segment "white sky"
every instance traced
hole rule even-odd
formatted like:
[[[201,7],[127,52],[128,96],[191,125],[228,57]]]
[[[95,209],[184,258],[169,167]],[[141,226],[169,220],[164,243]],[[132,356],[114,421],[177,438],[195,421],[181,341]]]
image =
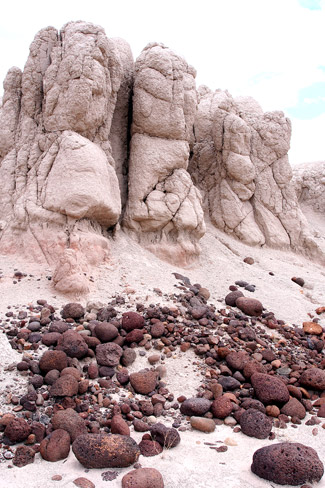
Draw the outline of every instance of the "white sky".
[[[162,42],[184,57],[197,71],[197,85],[206,84],[212,89],[227,89],[233,95],[251,95],[260,103],[265,111],[282,110],[291,118],[293,126],[291,149],[289,154],[291,164],[325,159],[325,0],[196,0],[119,0],[58,0],[51,2],[36,0],[7,0],[1,10],[0,27],[0,82],[4,79],[8,69],[14,65],[23,69],[28,55],[29,46],[38,30],[49,25],[59,29],[69,20],[84,20],[104,26],[107,36],[124,38],[128,41],[136,58],[148,42],[155,41]]]

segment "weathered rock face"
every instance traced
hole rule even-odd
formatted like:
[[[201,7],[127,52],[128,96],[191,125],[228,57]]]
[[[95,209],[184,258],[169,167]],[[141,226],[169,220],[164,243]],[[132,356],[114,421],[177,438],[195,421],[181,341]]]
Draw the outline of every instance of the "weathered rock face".
[[[315,212],[325,213],[325,161],[321,162],[309,163],[296,166],[293,169],[293,181],[299,203],[311,207]]]
[[[134,232],[142,243],[162,257],[183,263],[199,253],[198,241],[205,232],[200,192],[194,187],[187,170],[190,149],[189,144],[191,138],[196,107],[195,71],[183,59],[161,44],[149,44],[142,52],[135,64],[132,134],[129,167],[129,193],[124,222],[124,226]]]
[[[231,234],[250,245],[266,245],[283,248],[287,246],[300,251],[304,250],[314,256],[319,252],[308,231],[306,221],[299,207],[292,182],[292,173],[287,154],[290,146],[291,124],[282,112],[263,113],[262,109],[253,99],[241,97],[234,99],[229,93],[218,90],[214,92],[202,86],[199,90],[199,103],[195,123],[195,141],[193,145],[193,156],[190,161],[189,170],[194,182],[204,195],[204,206],[209,212],[212,222],[220,229]]]
[[[87,283],[83,273],[89,264],[94,264],[107,256],[109,249],[106,229],[117,224],[121,211],[121,199],[110,140],[110,133],[119,130],[122,138],[127,138],[127,127],[122,120],[129,107],[127,91],[129,87],[133,63],[130,49],[125,42],[113,41],[107,38],[102,28],[85,22],[72,22],[65,25],[59,34],[53,27],[40,30],[31,45],[29,57],[22,74],[17,68],[10,69],[4,84],[5,90],[0,115],[0,174],[4,185],[0,205],[1,220],[0,249],[5,252],[17,252],[23,250],[38,260],[45,260],[51,265],[59,264],[54,281],[57,288],[66,291],[87,291]],[[119,103],[119,113],[112,122],[121,84],[123,88]],[[119,156],[119,173],[125,173],[125,157]],[[67,278],[69,272],[73,275]]]

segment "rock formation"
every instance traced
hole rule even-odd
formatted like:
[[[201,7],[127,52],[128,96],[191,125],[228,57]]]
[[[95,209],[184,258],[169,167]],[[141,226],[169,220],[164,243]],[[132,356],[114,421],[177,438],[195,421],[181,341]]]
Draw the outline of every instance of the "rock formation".
[[[293,180],[299,203],[302,205],[307,206],[317,212],[325,214],[325,161],[321,162],[309,163],[293,167]]]
[[[118,158],[117,171],[121,176],[125,171],[126,149],[119,150],[115,135],[118,130],[125,147],[128,129],[126,120],[128,116],[130,84],[133,67],[132,55],[129,47],[124,41],[109,40],[102,28],[83,22],[72,22],[65,25],[59,34],[53,27],[40,30],[31,45],[29,57],[22,74],[16,67],[10,70],[4,83],[4,94],[0,117],[1,126],[0,173],[4,185],[0,205],[1,222],[0,247],[1,252],[24,252],[38,261],[44,259],[53,267],[59,262],[60,267],[56,272],[56,286],[63,291],[86,291],[87,281],[84,275],[88,263],[95,264],[105,258],[109,249],[106,230],[118,222],[121,211],[121,194],[125,196],[125,185],[120,176],[120,192],[113,154]],[[67,279],[61,271],[74,269],[72,278]],[[113,151],[110,142],[110,134],[114,140]],[[114,109],[117,104],[118,108],[116,115]]]
[[[305,250],[313,255],[318,252],[316,244],[311,239],[306,221],[299,207],[291,179],[292,173],[287,154],[290,146],[291,124],[282,112],[264,113],[258,103],[249,97],[240,97],[235,99],[226,91],[217,90],[213,92],[206,87],[201,87],[199,91],[199,101],[195,124],[195,141],[192,147],[193,155],[190,162],[189,171],[194,182],[204,194],[204,206],[216,226],[222,230],[231,234],[250,245],[266,245],[282,248],[292,248],[296,250]]]
[[[60,32],[51,27],[41,30],[32,42],[28,59],[23,72],[16,68],[10,69],[4,82],[4,94],[0,108],[0,176],[2,183],[0,202],[0,253],[23,253],[54,268],[53,281],[58,290],[65,292],[87,292],[89,267],[100,263],[109,256],[109,237],[119,223],[143,245],[163,258],[183,266],[199,254],[199,239],[205,232],[203,208],[217,227],[251,245],[285,247],[317,255],[319,249],[309,235],[305,218],[300,210],[291,180],[292,174],[287,155],[291,131],[290,121],[280,112],[264,113],[257,103],[249,98],[233,99],[226,91],[213,92],[203,86],[197,93],[195,82],[195,70],[163,44],[151,43],[141,53],[135,64],[128,44],[123,39],[108,39],[101,27],[80,21],[67,23]],[[325,205],[318,197],[324,182],[316,176],[312,197],[323,210]],[[306,176],[299,192],[305,200]]]
[[[123,225],[137,235],[140,241],[149,248],[163,257],[176,259],[178,264],[182,264],[199,252],[198,242],[205,230],[200,194],[193,184],[187,170],[190,149],[189,143],[193,135],[193,125],[197,103],[195,81],[195,70],[180,57],[161,44],[149,44],[142,52],[136,62],[133,98],[133,114],[131,146],[129,168],[129,194]]]

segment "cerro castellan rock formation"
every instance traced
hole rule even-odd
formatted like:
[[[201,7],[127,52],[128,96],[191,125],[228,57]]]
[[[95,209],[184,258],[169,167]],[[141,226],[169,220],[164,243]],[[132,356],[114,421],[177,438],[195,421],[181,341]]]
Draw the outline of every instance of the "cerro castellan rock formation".
[[[89,265],[95,265],[109,256],[111,231],[121,228],[130,233],[143,245],[163,258],[185,264],[199,254],[199,241],[205,231],[205,219],[209,219],[219,228],[251,245],[285,247],[317,256],[319,250],[309,234],[307,224],[298,204],[287,154],[289,149],[291,130],[290,122],[282,112],[263,113],[258,103],[249,98],[233,99],[228,92],[212,91],[205,87],[196,88],[194,68],[164,45],[155,43],[148,44],[134,63],[130,47],[123,39],[109,39],[101,27],[80,21],[67,23],[60,32],[51,27],[41,30],[32,42],[28,59],[23,72],[14,67],[10,69],[4,82],[4,94],[0,111],[0,176],[2,183],[0,202],[0,253],[24,253],[36,260],[43,260],[56,269],[52,278],[58,290],[86,292],[89,285],[83,273]]]

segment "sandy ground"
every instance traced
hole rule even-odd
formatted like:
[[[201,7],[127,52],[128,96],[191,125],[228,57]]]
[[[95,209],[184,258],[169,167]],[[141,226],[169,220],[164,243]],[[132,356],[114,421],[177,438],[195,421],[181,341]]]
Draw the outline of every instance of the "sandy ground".
[[[161,261],[122,233],[112,244],[111,261],[94,271],[94,286],[87,297],[68,297],[58,294],[52,287],[50,279],[51,270],[16,258],[0,256],[0,316],[4,316],[8,306],[26,307],[41,298],[59,309],[67,302],[77,299],[84,305],[89,301],[106,303],[119,293],[128,297],[126,307],[135,311],[135,304],[139,301],[146,304],[167,302],[171,293],[177,292],[177,281],[172,273],[177,272],[189,277],[192,283],[199,283],[210,290],[211,300],[219,308],[225,307],[224,298],[231,284],[240,279],[256,285],[255,293],[244,293],[262,301],[264,307],[275,313],[276,317],[292,324],[301,325],[317,307],[325,305],[325,268],[294,253],[248,247],[208,226],[207,232],[201,242],[202,253],[198,262],[185,270]],[[215,433],[205,434],[191,430],[182,432],[180,445],[152,458],[139,457],[142,467],[155,467],[162,473],[166,488],[201,488],[223,485],[229,488],[271,487],[276,484],[262,480],[251,473],[250,467],[255,450],[272,442],[288,440],[301,442],[316,449],[321,459],[325,464],[325,430],[319,424],[317,436],[312,434],[314,428],[302,425],[295,429],[290,423],[287,429],[274,429],[277,440],[273,441],[250,438],[240,433],[234,433],[229,426],[217,426]],[[101,475],[105,470],[92,470],[87,473],[70,452],[69,459],[55,463],[43,462],[37,454],[34,464],[21,468],[8,468],[6,463],[0,463],[0,485],[9,488],[74,487],[73,480],[81,476],[88,478],[98,487],[120,487],[122,477],[129,469],[114,469],[119,475],[114,481],[104,481]],[[167,388],[176,395],[195,396],[202,377],[201,369],[194,364],[199,359],[190,352],[186,353],[176,352],[173,357],[165,360]],[[0,334],[1,365],[0,370],[0,408],[2,412],[10,410],[5,403],[6,389],[24,391],[23,381],[14,381],[15,374],[4,370],[8,364],[15,362],[22,356],[12,351],[4,334]],[[218,445],[228,444],[228,452],[216,453],[206,442]],[[139,357],[131,369],[138,370],[148,365],[146,357]],[[28,274],[14,285],[13,274],[16,268]],[[320,236],[325,236],[325,222],[321,219],[314,225]],[[302,277],[306,283],[303,289],[290,280],[294,276]],[[247,256],[253,257],[256,264],[248,265],[242,261]],[[51,477],[56,474],[62,475],[62,481],[52,481]],[[316,485],[325,488],[325,477]],[[134,432],[134,438],[140,442],[141,434]],[[162,296],[158,295],[153,288],[160,288]],[[325,318],[321,323],[325,326]]]

